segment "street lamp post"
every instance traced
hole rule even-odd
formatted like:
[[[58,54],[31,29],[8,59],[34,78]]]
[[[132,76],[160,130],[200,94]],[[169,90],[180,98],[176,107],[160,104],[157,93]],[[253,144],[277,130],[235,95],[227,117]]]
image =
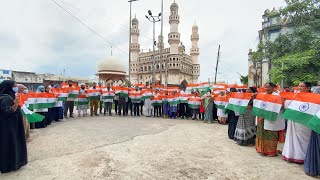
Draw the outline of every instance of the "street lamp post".
[[[130,0],[128,1],[130,4],[130,13],[129,28],[129,83],[131,83],[131,36],[132,24],[131,26],[132,20],[132,2],[137,1],[139,0]]]
[[[155,24],[156,22],[160,22],[161,21],[160,16],[161,18],[161,13],[158,14],[160,15],[154,16],[153,17],[151,10],[148,10],[148,15],[145,16],[149,21],[153,23],[153,55],[152,60],[153,66],[152,70],[153,72],[152,79],[152,83],[154,86],[156,82],[155,75],[155,48],[156,44],[155,37]]]

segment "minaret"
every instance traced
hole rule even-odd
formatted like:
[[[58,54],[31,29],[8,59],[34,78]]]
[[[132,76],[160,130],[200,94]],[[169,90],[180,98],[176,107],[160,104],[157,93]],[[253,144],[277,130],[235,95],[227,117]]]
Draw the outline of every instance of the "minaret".
[[[138,64],[140,50],[139,37],[140,33],[139,28],[139,22],[137,18],[136,17],[132,19],[132,27],[131,34],[132,38],[131,47],[131,67],[130,71],[131,77],[131,83],[136,84],[139,82],[138,80],[139,62]]]
[[[164,36],[159,35],[158,37],[158,41],[157,46],[158,50],[161,50],[161,47],[163,49],[164,48],[163,37]]]
[[[180,34],[178,30],[178,27],[180,22],[180,18],[178,14],[178,8],[179,10],[178,4],[174,1],[171,5],[170,7],[171,13],[169,17],[170,28],[170,32],[168,35],[168,42],[170,45],[170,54],[178,54],[178,48],[180,41]]]
[[[195,22],[192,28],[192,36],[191,34],[192,47],[190,51],[191,59],[192,59],[193,69],[193,83],[197,83],[198,79],[200,75],[200,64],[198,62],[198,57],[200,53],[199,50],[198,44],[199,38],[198,27]]]
[[[192,28],[192,36],[191,34],[192,47],[190,51],[190,53],[192,60],[192,64],[198,64],[198,57],[200,53],[199,52],[198,42],[199,40],[198,27],[195,23]]]

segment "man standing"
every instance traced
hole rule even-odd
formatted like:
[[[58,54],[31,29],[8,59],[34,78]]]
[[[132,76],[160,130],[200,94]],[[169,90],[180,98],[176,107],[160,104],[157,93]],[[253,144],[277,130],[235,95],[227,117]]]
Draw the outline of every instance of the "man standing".
[[[140,116],[139,112],[139,108],[141,101],[141,92],[139,91],[139,87],[135,87],[135,91],[132,92],[132,97],[134,98],[131,98],[131,100],[133,104],[134,112],[134,116]]]
[[[69,114],[70,118],[74,118],[73,113],[74,108],[74,104],[75,98],[68,97],[66,101],[65,100],[64,109],[64,116],[67,120],[68,118],[68,111],[69,109]],[[68,87],[64,87],[67,88],[76,88],[73,85],[71,80],[68,80]]]
[[[188,96],[191,94],[186,92],[186,87],[183,87],[180,93],[180,98],[179,96],[180,102],[180,113],[181,119],[187,118],[188,119],[190,111],[188,107]]]
[[[108,111],[110,117],[112,114],[111,112],[112,106],[114,95],[114,91],[112,91],[110,85],[108,85],[106,89],[103,90],[103,94],[107,94],[107,97],[109,98],[103,98],[104,104],[104,114],[105,116]],[[102,95],[101,97],[103,97]]]
[[[102,113],[103,104],[104,104],[102,99],[101,98],[103,96],[100,96],[100,101],[99,105],[100,113],[101,115]],[[102,89],[102,85],[99,81],[98,85],[98,89],[102,90],[103,88]]]
[[[121,116],[121,111],[123,111],[123,116],[126,115],[126,109],[127,95],[126,95],[123,93],[119,93],[116,97],[118,96],[118,115]],[[123,85],[120,86],[123,88]]]
[[[94,97],[94,98],[90,100],[90,110],[91,116],[95,115],[96,116],[100,116],[97,114],[99,102],[100,100],[98,99],[101,99],[97,96]],[[97,85],[95,82],[92,84],[92,88],[89,89],[93,90],[98,90]]]

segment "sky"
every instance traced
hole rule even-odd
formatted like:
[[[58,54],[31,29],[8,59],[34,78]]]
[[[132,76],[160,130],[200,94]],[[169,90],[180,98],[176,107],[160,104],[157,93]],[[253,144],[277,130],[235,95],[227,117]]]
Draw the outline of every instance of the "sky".
[[[127,0],[30,0],[26,1],[16,0],[1,0],[0,13],[0,69],[27,71],[42,73],[62,74],[64,68],[66,76],[87,78],[92,76],[97,72],[98,64],[111,55],[111,45],[113,55],[119,58],[124,65],[128,68],[129,16],[129,4]],[[258,42],[258,32],[261,27],[263,12],[267,9],[278,8],[285,5],[284,0],[176,0],[179,6],[180,23],[179,28],[181,40],[186,47],[186,52],[190,53],[191,43],[190,38],[193,23],[198,24],[200,37],[199,44],[200,51],[199,62],[201,66],[201,72],[199,80],[203,82],[214,78],[217,57],[218,45],[221,45],[221,54],[218,71],[218,80],[224,80],[230,83],[239,83],[239,74],[248,75],[248,53],[250,48],[255,49]],[[147,50],[152,48],[152,24],[145,17],[149,9],[155,14],[161,13],[161,0],[140,0],[132,3],[132,15],[137,17],[139,21],[141,49]],[[170,4],[175,0],[164,0],[164,37],[165,47],[169,46],[167,36],[170,30],[169,20],[170,10]],[[64,8],[90,28],[90,30],[61,8]],[[156,38],[160,33],[160,23],[156,23]],[[55,4],[54,1],[60,5]]]

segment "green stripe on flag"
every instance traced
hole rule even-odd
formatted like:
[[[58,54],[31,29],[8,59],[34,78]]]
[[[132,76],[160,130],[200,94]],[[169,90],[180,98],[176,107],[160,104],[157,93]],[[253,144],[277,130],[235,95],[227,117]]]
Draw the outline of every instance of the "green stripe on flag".
[[[225,109],[225,105],[219,105],[215,104],[216,108],[221,109]]]
[[[255,107],[253,107],[252,112],[254,115],[265,119],[268,120],[272,121],[276,121],[278,116],[278,113],[270,111],[265,110]]]
[[[188,104],[188,107],[192,109],[200,109],[200,105],[194,104]]]
[[[319,134],[320,134],[320,117],[316,115],[308,122],[307,126],[314,131]]]
[[[302,124],[307,126],[308,122],[315,116],[309,114],[298,111],[297,111],[290,109],[286,109],[282,116],[285,120],[286,119]]]
[[[245,106],[239,106],[232,104],[229,103],[226,108],[233,111],[240,113],[238,114],[243,114],[247,111],[247,107]]]

